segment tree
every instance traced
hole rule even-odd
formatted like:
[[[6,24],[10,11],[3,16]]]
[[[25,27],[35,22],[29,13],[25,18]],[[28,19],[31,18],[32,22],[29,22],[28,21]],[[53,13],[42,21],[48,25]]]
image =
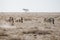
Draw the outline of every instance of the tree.
[[[26,12],[28,12],[30,10],[28,9],[22,9]]]

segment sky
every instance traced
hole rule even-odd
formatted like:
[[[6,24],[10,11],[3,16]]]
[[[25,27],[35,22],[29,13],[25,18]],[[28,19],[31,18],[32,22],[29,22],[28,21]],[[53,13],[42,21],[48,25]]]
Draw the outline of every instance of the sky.
[[[25,11],[22,9],[26,8],[24,9],[29,9],[29,12],[60,12],[60,0],[0,0],[0,12],[23,12]]]

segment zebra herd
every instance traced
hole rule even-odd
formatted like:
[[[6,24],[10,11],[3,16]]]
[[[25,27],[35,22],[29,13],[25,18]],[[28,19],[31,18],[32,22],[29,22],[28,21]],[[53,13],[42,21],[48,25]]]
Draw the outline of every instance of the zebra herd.
[[[44,20],[45,22],[49,22],[54,24],[54,20],[55,22],[54,18],[44,18]],[[9,17],[8,21],[12,23],[13,26],[14,24],[14,18],[13,17]],[[15,22],[19,22],[23,23],[23,19],[24,20],[22,16],[21,18],[15,21]]]

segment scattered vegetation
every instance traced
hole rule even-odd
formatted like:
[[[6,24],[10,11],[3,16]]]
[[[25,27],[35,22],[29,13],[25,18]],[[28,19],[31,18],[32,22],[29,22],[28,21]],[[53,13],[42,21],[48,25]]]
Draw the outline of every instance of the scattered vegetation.
[[[51,34],[51,31],[44,31],[40,30],[42,31],[38,30],[33,30],[31,31],[25,32],[25,31],[22,33],[27,34],[35,34],[42,35]]]
[[[33,19],[28,19],[30,18],[26,19],[23,20],[27,21],[31,21]]]
[[[11,40],[22,40],[19,38],[11,38],[13,39],[8,39]]]

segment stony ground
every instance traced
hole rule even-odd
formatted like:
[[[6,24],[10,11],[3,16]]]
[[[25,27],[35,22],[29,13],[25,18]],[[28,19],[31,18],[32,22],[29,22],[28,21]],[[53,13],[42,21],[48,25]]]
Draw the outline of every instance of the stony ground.
[[[60,40],[60,14],[58,13],[54,13],[48,14],[50,13],[10,13],[12,12],[8,13],[2,13],[1,11],[0,16],[0,40]],[[52,18],[52,19],[51,20],[51,18]]]

